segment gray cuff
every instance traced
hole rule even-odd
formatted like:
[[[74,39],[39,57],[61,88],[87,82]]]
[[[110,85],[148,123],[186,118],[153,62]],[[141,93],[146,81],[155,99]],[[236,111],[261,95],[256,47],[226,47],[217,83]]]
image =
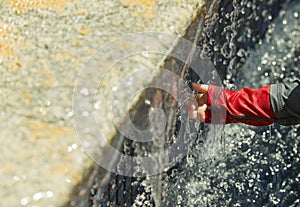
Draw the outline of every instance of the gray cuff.
[[[288,125],[298,123],[300,123],[300,85],[297,83],[279,83],[277,84],[272,84],[270,87],[270,99],[272,107],[273,110],[277,121],[275,122],[283,123],[284,125]]]

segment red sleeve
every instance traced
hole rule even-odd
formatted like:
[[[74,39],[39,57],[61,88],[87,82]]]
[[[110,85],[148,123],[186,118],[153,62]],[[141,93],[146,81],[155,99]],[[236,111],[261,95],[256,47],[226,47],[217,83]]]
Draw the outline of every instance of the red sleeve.
[[[208,99],[207,104],[209,110],[206,111],[205,122],[210,123],[222,124],[223,123],[235,123],[239,122],[244,123],[250,125],[259,126],[263,126],[268,125],[274,123],[275,116],[270,102],[270,86],[266,86],[261,88],[255,89],[244,88],[237,91],[227,90],[223,88],[213,85],[209,85],[208,92]]]

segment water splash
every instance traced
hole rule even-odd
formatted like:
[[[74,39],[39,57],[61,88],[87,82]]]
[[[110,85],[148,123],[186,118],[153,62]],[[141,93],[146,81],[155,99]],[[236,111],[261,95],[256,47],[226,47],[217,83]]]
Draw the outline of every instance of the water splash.
[[[193,164],[187,159],[173,177],[168,184],[170,190],[165,202],[166,206],[173,206],[177,203],[172,199],[180,196],[184,198],[179,206],[270,206],[298,206],[300,197],[298,188],[299,182],[299,147],[300,141],[299,137],[300,131],[299,127],[284,127],[276,125],[269,127],[252,127],[240,124],[225,126],[225,135],[224,152],[212,162],[198,162],[199,150],[199,145],[192,149],[188,157],[193,156]],[[275,19],[267,31],[266,36],[255,49],[246,53],[240,52],[237,56],[249,56],[244,66],[240,68],[229,67],[225,84],[229,87],[257,87],[275,82],[287,82],[300,78],[299,70],[297,68],[300,45],[299,30],[299,19],[295,14],[300,9],[299,5],[291,4],[286,4],[280,13],[279,18]],[[225,58],[229,57],[234,58],[231,54],[221,50]],[[274,18],[270,15],[268,19]]]
[[[143,177],[132,178],[111,174],[109,186],[106,193],[101,194],[97,190],[97,184],[99,180],[95,179],[95,185],[91,190],[92,205],[113,206],[117,205],[130,206],[242,206],[255,205],[259,206],[268,205],[297,205],[297,188],[299,181],[297,174],[299,170],[299,141],[297,137],[300,133],[298,128],[288,128],[277,126],[257,128],[237,124],[232,126],[226,126],[224,135],[219,135],[220,139],[211,142],[215,148],[212,153],[203,154],[203,148],[207,129],[204,125],[198,126],[198,134],[187,134],[189,136],[198,137],[186,158],[171,169],[155,177]],[[203,56],[210,56],[222,77],[227,88],[234,88],[251,85],[254,79],[256,85],[270,82],[270,77],[275,81],[288,79],[286,74],[300,75],[287,65],[281,68],[276,56],[268,55],[259,61],[265,64],[247,64],[248,57],[252,57],[258,50],[248,51],[263,45],[268,45],[274,36],[278,23],[276,19],[283,0],[257,1],[245,0],[241,1],[219,1],[217,12],[209,13],[205,23],[199,44],[202,48]],[[124,141],[121,151],[132,155],[138,152],[148,152],[151,147],[158,149],[162,147],[158,145],[150,146],[135,143],[123,137]],[[285,8],[279,14],[279,23],[289,28],[292,22],[286,17],[288,13],[298,17],[298,13]],[[172,129],[181,127],[181,116],[175,111],[170,110],[169,117],[177,115],[177,121],[169,125]],[[164,138],[164,146],[176,141],[176,130],[171,130],[174,134],[167,134]],[[278,48],[264,47],[264,53],[271,54],[273,50],[278,53]],[[269,64],[276,69],[271,71],[267,70],[265,65]],[[284,56],[285,60],[292,60],[292,54]],[[247,72],[257,71],[251,79]],[[181,65],[174,64],[174,70],[180,70]],[[144,103],[151,103],[152,99],[146,99]],[[194,127],[196,123],[190,123],[188,127]],[[294,59],[290,65],[296,64]],[[281,41],[277,37],[276,41]],[[242,67],[246,62],[246,67]],[[263,40],[266,32],[268,33]]]

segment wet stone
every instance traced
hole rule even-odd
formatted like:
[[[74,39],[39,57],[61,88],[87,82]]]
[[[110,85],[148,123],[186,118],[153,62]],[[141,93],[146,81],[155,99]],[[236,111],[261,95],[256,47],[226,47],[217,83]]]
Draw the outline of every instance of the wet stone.
[[[158,0],[144,1],[111,0],[99,1],[80,1],[66,0],[43,1],[9,0],[0,2],[0,108],[0,135],[1,139],[0,154],[0,189],[0,206],[66,206],[76,205],[75,191],[91,197],[91,206],[95,206],[101,196],[96,182],[90,190],[78,190],[78,186],[84,182],[95,165],[83,148],[87,149],[94,147],[93,129],[84,125],[82,130],[86,133],[86,140],[82,142],[77,138],[73,123],[73,117],[78,115],[72,108],[72,100],[75,81],[80,71],[92,55],[105,44],[123,35],[138,32],[154,31],[170,33],[181,37],[203,6],[204,2],[191,0],[171,2]],[[114,91],[118,78],[127,77],[125,71],[130,72],[137,67],[156,68],[166,56],[152,55],[145,52],[134,60],[121,63],[122,70],[117,70],[108,85],[103,91],[104,97]],[[125,194],[120,189],[118,193],[113,188],[111,194],[118,194],[118,198],[125,197],[132,197],[143,191],[134,185],[131,194]],[[103,106],[107,99],[99,100],[93,104],[95,111],[109,111]],[[94,91],[84,86],[80,91],[81,97],[91,97]],[[105,129],[107,134],[114,135],[115,130],[101,121],[99,125]],[[145,193],[135,204],[150,200],[150,193]],[[91,117],[92,112],[84,109],[81,113],[82,117]],[[117,205],[115,200],[104,200],[105,205]],[[147,77],[147,81],[151,81],[151,77]],[[145,101],[150,105],[152,101]],[[129,207],[133,203],[127,202]],[[115,188],[121,189],[119,185]]]
[[[223,144],[223,152],[218,156],[216,151],[211,162],[204,162],[199,158],[201,154],[197,147],[191,149],[189,153],[195,156],[193,167],[187,159],[181,163],[181,171],[177,172],[168,183],[169,189],[166,201],[166,206],[173,206],[172,198],[184,194],[181,206],[288,206],[299,206],[299,201],[299,162],[299,152],[300,132],[298,126],[286,127],[275,125],[260,128],[247,126],[242,124],[225,125]],[[250,18],[248,22],[242,21],[246,26],[241,33],[249,30],[249,34],[239,34],[242,38],[236,37],[231,38],[229,33],[215,43],[226,47],[227,37],[234,42],[234,47],[246,49],[244,53],[235,52],[231,54],[226,50],[217,51],[216,46],[210,48],[215,48],[212,58],[220,71],[226,74],[224,81],[225,87],[229,88],[254,87],[259,87],[267,84],[279,82],[289,82],[300,78],[297,57],[299,53],[299,19],[295,18],[295,14],[299,9],[299,4],[288,1],[279,8],[274,8],[273,1],[267,1],[273,10],[281,11],[279,17],[257,1],[243,1],[236,4],[237,0],[231,3],[222,0],[219,19],[215,19],[216,25],[213,29],[224,33],[228,30],[236,30],[240,28],[236,21],[243,19],[243,15],[238,16],[243,9],[236,11],[232,8],[240,8],[244,5],[252,5],[254,17]],[[237,58],[233,65],[224,65],[224,59]],[[203,38],[199,45],[208,43],[207,39]],[[228,21],[223,27],[218,24]],[[234,19],[227,13],[231,13]],[[223,13],[226,8],[227,14]],[[209,31],[208,36],[212,38]]]

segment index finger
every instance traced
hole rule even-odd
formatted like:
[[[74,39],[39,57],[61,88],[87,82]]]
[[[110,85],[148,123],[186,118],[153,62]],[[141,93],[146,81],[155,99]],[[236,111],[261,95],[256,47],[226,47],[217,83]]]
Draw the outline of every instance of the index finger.
[[[208,91],[208,85],[206,84],[197,84],[193,83],[191,84],[193,89],[198,92],[205,93],[209,92]]]

